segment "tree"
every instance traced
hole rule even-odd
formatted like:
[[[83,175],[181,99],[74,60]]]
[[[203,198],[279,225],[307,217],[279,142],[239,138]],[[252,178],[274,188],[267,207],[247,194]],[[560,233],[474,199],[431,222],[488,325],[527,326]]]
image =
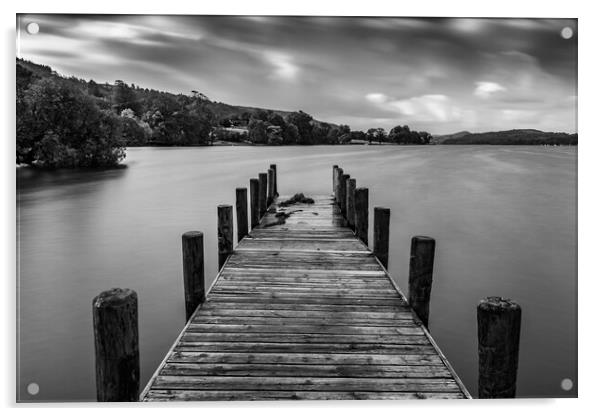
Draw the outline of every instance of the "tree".
[[[109,111],[100,110],[95,103],[95,100],[67,81],[59,78],[42,78],[34,83],[25,91],[17,113],[17,147],[22,150],[18,157],[23,162],[45,167],[89,167],[112,166],[117,164],[126,156],[124,152],[120,118]]]
[[[121,80],[116,80],[113,89],[113,94],[112,99],[113,107],[116,113],[120,113],[123,109],[128,108],[132,109],[136,114],[139,114],[141,110],[141,107],[137,100],[135,92],[125,83]]]
[[[298,129],[294,124],[290,123],[286,123],[285,127],[283,129],[282,134],[283,140],[283,144],[287,145],[298,144],[300,141],[300,137]]]
[[[310,115],[302,111],[297,112],[289,113],[286,118],[286,122],[293,124],[297,127],[299,135],[299,144],[313,144],[314,142],[312,132],[312,125],[311,123],[313,119]]]
[[[268,138],[267,131],[268,123],[264,121],[257,119],[251,119],[248,126],[249,135],[249,139],[252,143],[259,144],[265,144],[268,142]]]

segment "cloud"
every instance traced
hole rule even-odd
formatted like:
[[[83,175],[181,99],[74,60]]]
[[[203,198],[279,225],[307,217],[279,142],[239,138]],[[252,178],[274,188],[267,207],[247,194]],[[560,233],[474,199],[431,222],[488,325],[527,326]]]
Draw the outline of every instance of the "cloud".
[[[463,110],[453,103],[449,97],[443,94],[428,94],[412,97],[405,99],[396,99],[381,93],[370,93],[365,96],[366,100],[384,110],[405,116],[409,121],[426,122],[446,122],[459,119],[462,116]]]
[[[481,98],[489,98],[493,94],[497,92],[502,92],[507,90],[507,88],[499,84],[494,82],[483,81],[479,81],[475,83],[476,87],[474,91],[474,95]]]
[[[387,102],[389,98],[385,95],[381,93],[370,93],[365,96],[367,100],[373,103],[378,104],[383,104]]]
[[[295,65],[292,61],[292,57],[286,54],[278,52],[268,51],[264,53],[266,61],[273,66],[273,70],[272,75],[279,79],[290,80],[295,80],[297,76],[299,71],[299,67]]]

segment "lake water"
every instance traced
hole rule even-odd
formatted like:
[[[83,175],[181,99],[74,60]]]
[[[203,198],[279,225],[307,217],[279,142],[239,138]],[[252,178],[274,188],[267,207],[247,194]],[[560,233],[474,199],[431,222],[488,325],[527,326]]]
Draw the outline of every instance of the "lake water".
[[[526,397],[576,396],[577,380],[577,149],[562,147],[434,146],[318,146],[294,147],[131,148],[127,150],[126,169],[95,171],[39,172],[23,169],[17,171],[18,209],[19,302],[18,391],[20,400],[82,401],[95,399],[92,297],[111,287],[128,287],[138,291],[142,382],[143,387],[185,324],[181,258],[181,233],[190,230],[205,231],[206,287],[217,274],[216,206],[223,203],[235,205],[235,187],[248,186],[249,178],[277,163],[280,194],[325,194],[331,191],[332,164],[338,164],[362,186],[370,188],[370,206],[391,207],[390,272],[406,292],[411,235],[432,235],[437,241],[430,321],[433,336],[471,392],[476,396],[477,367],[476,304],[487,295],[507,296],[521,303],[523,314],[517,396]],[[27,384],[36,383],[41,387],[36,397],[27,394]],[[562,379],[573,379],[573,391],[561,390]]]

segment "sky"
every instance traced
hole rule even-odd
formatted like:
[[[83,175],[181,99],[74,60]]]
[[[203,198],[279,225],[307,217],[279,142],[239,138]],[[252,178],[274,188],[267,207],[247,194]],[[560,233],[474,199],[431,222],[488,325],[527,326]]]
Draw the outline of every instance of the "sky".
[[[212,100],[233,104],[291,111],[302,110],[323,121],[349,125],[353,129],[384,128],[388,130],[397,125],[408,125],[415,130],[425,130],[435,134],[447,134],[465,130],[479,132],[525,128],[573,133],[577,131],[577,21],[573,19],[380,18],[320,17],[103,15],[20,15],[18,55],[36,63],[48,65],[63,75],[111,83],[118,79],[148,88],[188,94],[193,90],[201,91]],[[26,33],[29,22],[38,22],[39,32],[34,35]]]

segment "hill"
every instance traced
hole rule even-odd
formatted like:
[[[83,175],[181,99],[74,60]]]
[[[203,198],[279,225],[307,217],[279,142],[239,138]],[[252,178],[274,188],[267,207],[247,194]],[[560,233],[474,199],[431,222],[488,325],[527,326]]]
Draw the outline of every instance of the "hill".
[[[534,129],[512,129],[514,130],[480,133],[461,132],[449,135],[436,136],[436,143],[448,145],[457,144],[466,144],[513,145],[578,145],[578,134],[571,134],[555,132],[545,132]]]

